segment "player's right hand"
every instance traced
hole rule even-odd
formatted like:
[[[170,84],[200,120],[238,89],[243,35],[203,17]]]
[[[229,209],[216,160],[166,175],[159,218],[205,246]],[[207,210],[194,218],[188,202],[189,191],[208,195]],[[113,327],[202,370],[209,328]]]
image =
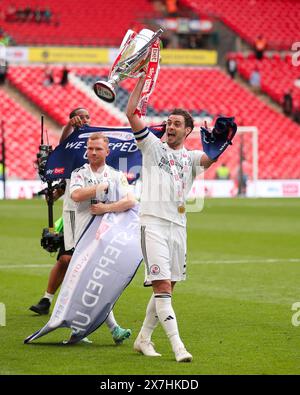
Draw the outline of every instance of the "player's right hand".
[[[96,195],[99,194],[104,193],[102,192],[107,192],[109,186],[108,182],[102,182],[104,183],[97,184],[96,189]]]

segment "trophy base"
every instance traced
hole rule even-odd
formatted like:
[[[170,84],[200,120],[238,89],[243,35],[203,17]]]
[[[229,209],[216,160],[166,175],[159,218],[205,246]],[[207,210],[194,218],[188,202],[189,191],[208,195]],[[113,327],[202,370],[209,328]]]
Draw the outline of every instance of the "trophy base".
[[[95,93],[100,99],[109,103],[113,103],[115,101],[116,95],[113,87],[109,82],[101,81],[97,81],[94,85],[94,91]]]

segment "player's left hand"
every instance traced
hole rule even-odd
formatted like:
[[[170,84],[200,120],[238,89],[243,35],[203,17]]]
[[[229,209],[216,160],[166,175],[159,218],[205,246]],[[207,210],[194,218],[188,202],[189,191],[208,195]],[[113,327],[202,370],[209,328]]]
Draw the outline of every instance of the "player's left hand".
[[[96,215],[102,215],[109,211],[107,205],[101,202],[100,202],[96,204],[92,204],[90,210],[91,214]]]
[[[69,123],[73,128],[77,127],[80,127],[84,125],[84,124],[83,120],[79,117],[81,116],[75,116],[70,119]]]

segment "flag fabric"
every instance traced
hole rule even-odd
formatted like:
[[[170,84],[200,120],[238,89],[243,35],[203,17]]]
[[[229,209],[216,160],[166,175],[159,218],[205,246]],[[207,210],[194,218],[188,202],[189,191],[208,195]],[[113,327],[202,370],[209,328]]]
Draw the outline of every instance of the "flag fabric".
[[[226,150],[229,145],[232,145],[232,141],[237,131],[237,126],[234,121],[234,117],[218,117],[212,130],[210,130],[204,127],[200,128],[203,150],[207,155],[210,159],[215,160]]]
[[[136,144],[131,128],[127,127],[98,127],[84,126],[75,130],[62,143],[55,148],[48,158],[45,170],[45,175],[46,181],[53,181],[59,179],[70,178],[72,171],[80,167],[87,162],[86,151],[86,143],[88,138],[92,133],[101,132],[109,138],[109,143],[110,153],[105,162],[113,168],[123,171],[127,177],[130,184],[139,178],[142,164],[142,155]],[[151,132],[155,134],[158,138],[162,137],[165,131],[165,125],[157,125],[149,128]]]
[[[104,322],[117,300],[134,276],[142,260],[140,241],[139,221],[136,207],[121,213],[107,213],[102,216],[94,216],[77,244],[51,316],[47,324],[41,329],[26,338],[23,343],[28,343],[60,327],[68,327],[73,331],[68,343],[76,343],[97,329]]]

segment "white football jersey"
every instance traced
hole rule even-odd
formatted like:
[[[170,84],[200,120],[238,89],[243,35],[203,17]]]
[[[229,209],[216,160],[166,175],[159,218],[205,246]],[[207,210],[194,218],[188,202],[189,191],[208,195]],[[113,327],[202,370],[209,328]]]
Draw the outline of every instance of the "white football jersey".
[[[177,208],[181,205],[177,190],[177,185],[176,176],[179,180],[184,181],[183,198],[182,200],[185,201],[196,176],[200,174],[204,169],[200,167],[200,162],[203,152],[198,150],[193,151],[189,151],[184,148],[178,150],[174,150],[169,147],[167,143],[163,143],[151,132],[148,133],[141,131],[140,135],[147,135],[136,142],[142,153],[143,160],[142,171],[142,187],[140,208],[141,221],[143,225],[143,215],[158,217],[173,222],[182,226],[186,226],[186,217],[185,213],[180,213]],[[171,166],[174,166],[176,175],[172,170]]]
[[[63,210],[66,211],[75,211],[76,209],[75,202],[71,199],[70,194],[70,179],[66,179],[66,186],[64,195],[63,200]]]
[[[113,168],[107,165],[105,165],[101,172],[97,173],[92,171],[89,164],[86,164],[72,172],[70,184],[70,194],[72,194],[76,189],[88,187],[105,182],[109,182],[109,192],[105,197],[104,193],[100,200],[103,202],[108,202],[117,201],[126,196],[130,189],[127,179],[124,173]],[[75,225],[75,243],[77,243],[82,233],[93,216],[90,212],[91,203],[91,199],[75,204],[76,208]]]

